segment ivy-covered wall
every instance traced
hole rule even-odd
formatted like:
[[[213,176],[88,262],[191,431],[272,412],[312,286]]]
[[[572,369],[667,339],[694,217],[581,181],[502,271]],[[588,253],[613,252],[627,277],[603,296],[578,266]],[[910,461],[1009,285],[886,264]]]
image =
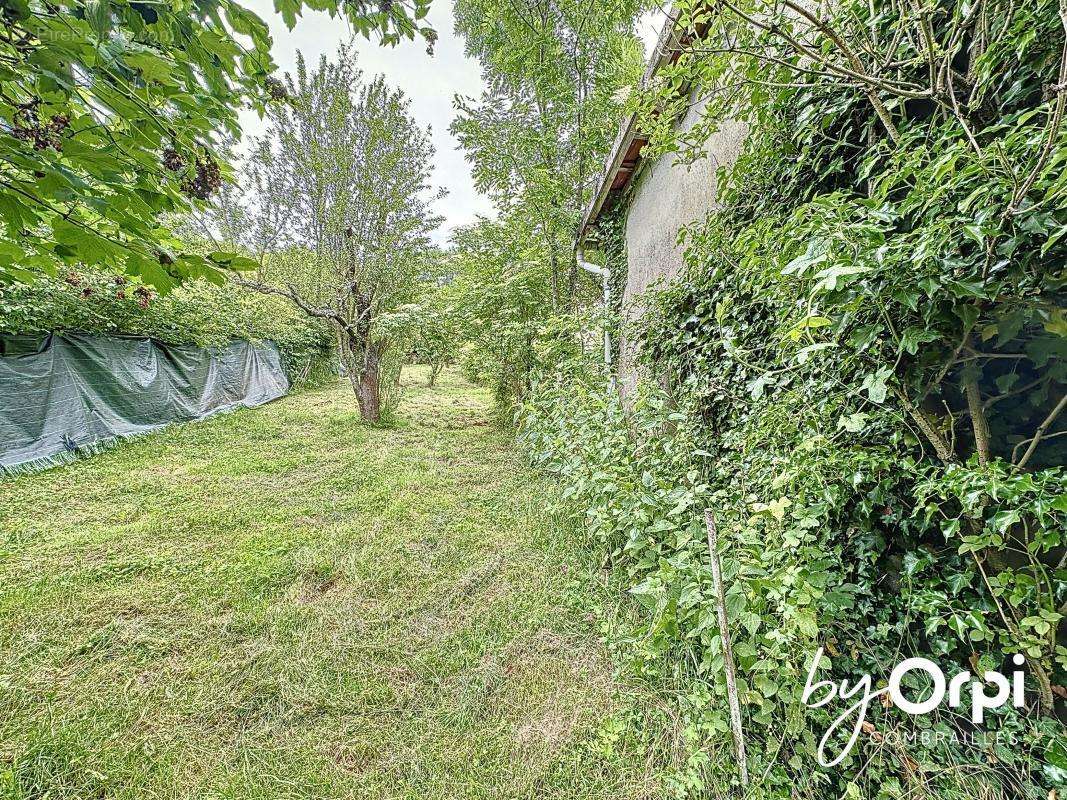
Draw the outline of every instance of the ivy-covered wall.
[[[706,87],[731,86],[707,112],[709,131],[722,119],[744,119],[752,130],[738,163],[723,176],[721,209],[684,231],[685,267],[679,281],[647,298],[641,350],[649,380],[624,408],[576,363],[545,377],[526,407],[522,433],[534,459],[560,478],[568,502],[583,518],[621,583],[644,609],[618,649],[666,698],[677,795],[713,798],[738,781],[702,516],[707,508],[718,518],[753,798],[1049,797],[1067,782],[1067,636],[1067,329],[1065,311],[1067,132],[1063,126],[1066,16],[1054,1],[1030,4],[938,3],[938,26],[925,24],[929,7],[842,2],[812,23],[788,8],[768,22],[766,4],[726,4],[692,58],[682,58],[651,107],[668,108],[670,83],[686,77]],[[857,741],[837,765],[819,766],[820,739],[848,702],[810,709],[801,701],[810,666],[819,650],[818,676],[853,685],[864,674],[883,688],[893,666],[910,655],[931,658],[947,673],[1013,672],[1015,654],[1024,656],[1026,703],[999,707],[974,723],[970,695],[920,716],[877,700],[856,723]],[[827,761],[846,749],[853,727],[845,724],[822,748]],[[801,58],[779,42],[782,30],[796,41],[824,42]],[[856,43],[858,61],[835,60],[839,41]],[[687,148],[661,121],[659,147]],[[775,53],[775,61],[738,57],[736,50]],[[931,687],[916,678],[905,689],[919,697]]]
[[[658,153],[639,162],[638,170],[624,192],[607,211],[601,213],[595,224],[598,247],[604,254],[613,272],[616,310],[618,314],[617,369],[620,389],[625,396],[633,392],[638,380],[640,343],[640,322],[645,310],[645,295],[652,288],[676,279],[684,267],[684,247],[678,237],[679,230],[701,219],[717,205],[717,171],[735,161],[744,140],[744,125],[727,123],[699,146],[699,157],[680,161],[677,152]],[[698,90],[691,94],[692,101],[675,125],[676,132],[683,136],[697,124],[705,109]]]

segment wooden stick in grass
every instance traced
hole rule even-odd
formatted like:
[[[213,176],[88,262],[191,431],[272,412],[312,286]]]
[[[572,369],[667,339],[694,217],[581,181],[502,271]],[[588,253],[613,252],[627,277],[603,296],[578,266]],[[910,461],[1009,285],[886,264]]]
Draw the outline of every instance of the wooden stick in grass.
[[[711,566],[717,610],[719,628],[721,637],[732,731],[743,787],[749,786],[749,778],[734,663],[726,609],[725,588],[723,584],[718,548],[717,528],[711,510],[705,510],[704,515],[711,561]]]

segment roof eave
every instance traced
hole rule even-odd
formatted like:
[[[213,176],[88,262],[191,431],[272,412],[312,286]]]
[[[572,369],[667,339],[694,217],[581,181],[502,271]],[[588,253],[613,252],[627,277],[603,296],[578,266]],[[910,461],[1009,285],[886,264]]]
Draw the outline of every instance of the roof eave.
[[[640,166],[640,150],[648,140],[639,135],[636,114],[630,114],[622,122],[618,133],[598,178],[595,191],[583,215],[578,238],[578,245],[582,246],[588,238],[592,228],[613,194],[618,194],[627,187]],[[673,13],[668,13],[652,56],[647,65],[640,85],[642,89],[647,87],[661,67],[675,59],[679,51],[675,45],[677,18]]]

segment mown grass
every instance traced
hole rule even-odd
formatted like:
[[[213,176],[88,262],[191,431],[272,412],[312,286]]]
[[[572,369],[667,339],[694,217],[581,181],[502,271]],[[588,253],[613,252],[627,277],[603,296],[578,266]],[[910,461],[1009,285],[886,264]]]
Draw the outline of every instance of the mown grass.
[[[360,425],[350,390],[340,385],[142,438],[68,467],[0,482],[0,796],[11,798],[615,798],[656,796],[658,789],[643,754],[606,734],[627,694],[615,681],[595,633],[602,596],[575,533],[545,511],[552,488],[524,467],[490,421],[490,398],[448,373],[434,390],[422,388],[418,374],[408,376],[400,423],[389,429]]]

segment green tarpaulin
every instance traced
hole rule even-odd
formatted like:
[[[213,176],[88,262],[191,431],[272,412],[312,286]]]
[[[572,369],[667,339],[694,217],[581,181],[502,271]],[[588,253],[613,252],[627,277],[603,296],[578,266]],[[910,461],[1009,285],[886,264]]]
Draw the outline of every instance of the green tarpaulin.
[[[0,472],[12,472],[55,465],[117,438],[148,432],[175,422],[201,419],[232,408],[256,406],[285,395],[289,387],[278,349],[272,343],[253,344],[239,340],[214,348],[165,345],[148,339],[65,333],[46,336],[21,336],[0,338]]]

